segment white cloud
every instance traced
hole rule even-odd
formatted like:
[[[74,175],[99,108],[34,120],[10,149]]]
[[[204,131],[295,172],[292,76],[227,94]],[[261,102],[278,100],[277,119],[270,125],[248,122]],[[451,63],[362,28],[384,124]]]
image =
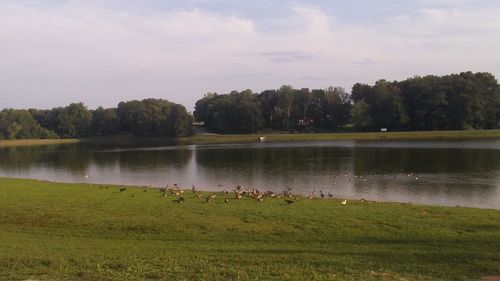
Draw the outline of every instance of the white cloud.
[[[457,72],[467,70],[492,72],[499,76],[500,21],[496,15],[499,10],[462,5],[440,8],[424,8],[410,14],[402,14],[375,22],[357,21],[341,21],[317,6],[297,5],[283,8],[291,11],[286,16],[270,20],[274,26],[265,25],[254,19],[234,14],[221,14],[199,9],[158,11],[134,10],[115,10],[108,7],[71,2],[49,9],[2,2],[0,6],[0,95],[4,106],[25,107],[29,106],[44,107],[67,104],[72,101],[82,101],[93,107],[98,105],[111,106],[122,100],[150,97],[161,97],[185,104],[189,108],[207,91],[227,92],[233,89],[255,89],[276,88],[283,84],[291,84],[297,87],[324,87],[333,84],[349,87],[355,82],[374,82],[377,78],[400,79],[417,74]]]

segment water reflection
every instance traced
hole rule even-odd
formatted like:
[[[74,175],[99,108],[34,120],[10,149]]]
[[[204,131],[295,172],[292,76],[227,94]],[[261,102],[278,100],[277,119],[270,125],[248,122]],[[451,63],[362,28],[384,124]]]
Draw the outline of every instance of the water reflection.
[[[0,176],[35,178],[59,181],[108,183],[163,186],[168,183],[177,183],[188,187],[194,183],[201,188],[213,190],[221,183],[226,187],[241,185],[268,190],[280,191],[287,187],[294,187],[296,191],[306,194],[315,189],[331,193],[338,197],[433,204],[483,207],[500,209],[500,140],[465,140],[457,141],[347,141],[312,143],[265,144],[135,147],[113,147],[85,145],[67,145],[32,147],[13,147],[0,149]]]

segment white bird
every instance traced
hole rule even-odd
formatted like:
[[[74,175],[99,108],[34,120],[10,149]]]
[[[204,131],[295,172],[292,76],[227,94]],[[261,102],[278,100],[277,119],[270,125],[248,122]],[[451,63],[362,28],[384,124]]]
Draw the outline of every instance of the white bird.
[[[87,178],[90,176],[88,175],[83,176],[86,178]]]
[[[341,202],[341,204],[346,205],[347,204],[347,200],[345,200]]]

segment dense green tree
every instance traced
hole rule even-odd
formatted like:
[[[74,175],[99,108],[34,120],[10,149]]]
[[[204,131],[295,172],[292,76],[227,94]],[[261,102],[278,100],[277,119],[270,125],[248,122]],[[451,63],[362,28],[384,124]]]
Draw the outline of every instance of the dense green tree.
[[[208,105],[209,105],[211,100],[216,97],[217,97],[217,93],[207,93],[204,97],[196,102],[193,114],[196,121],[201,122],[206,120],[207,116]]]
[[[260,104],[262,112],[262,116],[264,121],[263,127],[273,130],[280,127],[276,125],[277,120],[276,115],[276,110],[278,102],[278,94],[276,90],[264,90],[259,96]]]
[[[402,81],[399,85],[401,89],[403,101],[410,122],[408,122],[407,129],[412,130],[432,130],[447,129],[447,109],[448,105],[446,93],[440,83],[442,78],[435,76],[428,76],[424,77],[416,77]]]
[[[370,128],[373,128],[373,122],[371,118],[371,114],[370,105],[363,100],[360,100],[354,104],[352,110],[352,120],[354,127],[358,130],[366,130]]]
[[[41,127],[33,118],[29,111],[25,110],[5,109],[0,112],[0,139],[22,139],[55,138],[57,137],[55,133]]]
[[[401,91],[396,82],[392,83],[385,80],[379,80],[373,87],[365,85],[359,84],[354,85],[352,92],[353,100],[356,102],[362,101],[369,105],[368,107],[363,106],[359,108],[370,110],[367,113],[370,117],[371,122],[367,123],[363,122],[370,125],[362,128],[366,130],[378,130],[381,128],[387,128],[391,130],[397,130],[404,129],[407,122],[408,122],[408,118],[401,96]],[[358,128],[362,123],[358,123]]]
[[[134,135],[143,137],[156,136],[181,137],[189,134],[191,127],[192,119],[183,106],[175,104],[166,100],[158,99],[147,99],[140,101],[135,100],[126,102],[122,102],[118,104],[117,112],[121,125],[122,131],[131,133]]]
[[[210,131],[221,133],[253,133],[262,127],[263,119],[259,99],[249,89],[240,93],[236,91],[234,91],[227,95],[220,95],[213,98],[208,105],[207,114],[205,122],[205,127]]]
[[[86,107],[83,103],[73,103],[66,107],[61,107],[52,109],[49,114],[48,128],[56,132],[60,137],[67,138],[78,138],[87,137],[92,135],[91,129],[92,121],[92,114]]]
[[[352,105],[350,101],[350,97],[348,93],[343,88],[339,87],[330,87],[323,93],[325,94],[324,107],[324,122],[323,127],[327,129],[331,129],[340,128],[348,124],[351,120],[351,115]]]
[[[99,106],[96,110],[92,111],[92,135],[97,136],[114,135],[120,133],[120,121],[117,112],[117,108],[111,108],[105,109]]]
[[[292,113],[294,101],[294,90],[291,86],[287,85],[283,85],[278,91],[278,98],[277,105],[275,111],[279,119],[283,121],[282,124],[288,131],[292,128]]]

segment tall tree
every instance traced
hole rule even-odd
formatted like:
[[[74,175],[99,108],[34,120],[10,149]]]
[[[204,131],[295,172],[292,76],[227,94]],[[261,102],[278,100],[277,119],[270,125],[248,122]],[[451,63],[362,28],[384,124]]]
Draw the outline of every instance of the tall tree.
[[[46,129],[41,127],[33,118],[30,112],[26,110],[5,109],[0,112],[0,139],[20,139],[57,138],[56,134]]]
[[[96,110],[92,111],[92,135],[99,136],[110,135],[114,135],[120,133],[120,122],[119,118],[117,114],[117,108],[111,108],[105,109],[99,106]]]

